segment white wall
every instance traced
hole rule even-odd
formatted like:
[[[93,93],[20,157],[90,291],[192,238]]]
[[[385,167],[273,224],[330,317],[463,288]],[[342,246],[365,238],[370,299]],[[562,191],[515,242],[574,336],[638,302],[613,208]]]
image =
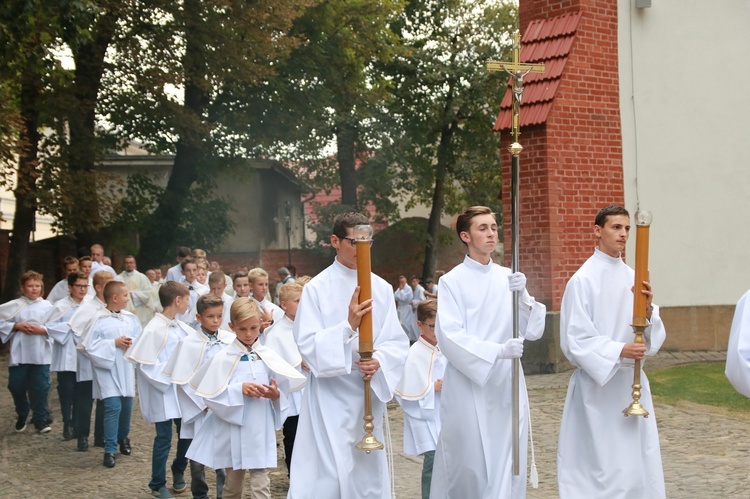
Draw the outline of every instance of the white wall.
[[[652,8],[636,9],[634,0],[619,0],[620,96],[621,104],[626,207],[633,213],[638,205],[653,212],[654,220],[651,228],[650,267],[658,304],[671,306],[734,304],[750,286],[750,224],[747,220],[750,206],[750,58],[750,0],[652,0]],[[634,240],[632,236],[627,253],[634,256]]]

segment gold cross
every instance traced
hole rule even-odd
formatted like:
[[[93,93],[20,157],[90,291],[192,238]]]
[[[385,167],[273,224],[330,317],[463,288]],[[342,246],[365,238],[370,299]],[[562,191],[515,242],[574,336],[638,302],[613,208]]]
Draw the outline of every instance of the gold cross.
[[[540,73],[544,72],[544,64],[529,64],[520,62],[520,52],[521,46],[520,37],[520,33],[516,32],[513,36],[514,41],[513,50],[513,62],[506,62],[488,61],[487,68],[489,72],[504,71],[509,74],[513,82],[512,90],[513,94],[512,117],[512,134],[515,142],[518,142],[518,137],[520,133],[520,108],[523,92],[523,77],[530,72]]]

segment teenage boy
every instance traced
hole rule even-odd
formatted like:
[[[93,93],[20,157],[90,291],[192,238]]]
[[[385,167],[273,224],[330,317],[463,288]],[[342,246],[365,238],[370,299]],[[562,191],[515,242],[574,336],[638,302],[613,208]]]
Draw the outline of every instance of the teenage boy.
[[[382,423],[387,401],[391,401],[396,386],[401,377],[409,346],[408,338],[399,324],[391,284],[371,273],[372,299],[359,303],[359,288],[357,284],[357,244],[353,236],[355,226],[369,223],[361,213],[350,212],[337,216],[330,240],[336,252],[336,260],[304,286],[294,325],[294,335],[303,360],[311,372],[300,413],[290,480],[289,499],[325,497],[353,498],[362,496],[365,490],[370,497],[391,497],[390,479],[385,452],[364,453],[354,447],[362,436],[362,421],[364,416],[362,375],[371,377],[372,411],[375,437],[383,441]],[[374,355],[371,360],[361,361],[358,354],[358,329],[363,315],[372,311]]]
[[[104,407],[104,449],[103,466],[110,468],[115,467],[115,456],[118,444],[122,455],[131,455],[131,449],[129,436],[133,399],[135,395],[135,378],[134,365],[125,359],[125,353],[141,332],[140,322],[135,315],[125,310],[129,297],[129,291],[123,282],[111,281],[106,284],[103,292],[106,308],[99,311],[89,324],[82,344],[92,363],[96,382],[100,392],[99,397]]]
[[[77,356],[76,345],[68,322],[82,304],[91,299],[88,295],[89,284],[86,275],[79,271],[73,271],[67,275],[68,291],[68,296],[57,301],[44,321],[49,335],[54,341],[52,347],[52,359],[50,368],[52,372],[57,372],[57,389],[60,401],[63,424],[63,439],[67,441],[73,439],[76,424],[75,415],[75,395],[77,364]]]
[[[20,277],[22,297],[5,303],[0,308],[0,339],[4,343],[10,341],[9,374],[8,387],[14,402],[17,419],[14,429],[18,433],[25,430],[29,412],[32,411],[32,421],[38,433],[46,433],[50,432],[50,415],[48,409],[48,397],[50,386],[51,347],[47,331],[43,324],[53,305],[42,298],[43,292],[43,276],[35,271],[27,271]]]
[[[202,397],[195,395],[195,389],[188,383],[191,377],[222,348],[234,341],[236,337],[233,333],[221,329],[223,304],[221,299],[211,294],[200,296],[196,305],[199,327],[178,343],[164,371],[176,386],[178,400],[182,416],[180,438],[191,441],[196,431],[201,425],[208,414],[206,405]],[[190,460],[191,490],[194,499],[208,499],[208,486],[206,482],[204,465],[194,460]],[[217,497],[221,498],[226,474],[223,468],[216,468],[216,481]]]
[[[522,357],[524,339],[535,340],[543,335],[546,311],[545,306],[535,301],[526,290],[526,277],[520,272],[514,272],[491,261],[498,235],[496,218],[488,207],[474,206],[465,210],[457,219],[456,232],[469,251],[464,261],[441,278],[437,317],[436,336],[447,363],[441,397],[441,430],[434,460],[431,494],[432,498],[473,497],[487,497],[524,498],[526,489],[527,401],[525,383],[520,375],[520,475],[512,475],[512,433],[510,424],[498,425],[498,421],[510,422],[512,415],[512,377],[513,359]],[[513,338],[513,292],[519,293],[519,338]]]
[[[178,437],[176,456],[171,466],[174,493],[183,493],[187,487],[184,476],[188,461],[185,455],[190,442],[179,438],[181,425],[181,413],[177,398],[176,387],[163,372],[178,342],[192,331],[184,322],[175,319],[176,315],[184,313],[189,306],[189,291],[186,286],[175,281],[169,281],[160,287],[158,293],[163,312],[156,314],[126,353],[125,358],[136,365],[136,373],[141,411],[144,420],[155,425],[155,435],[152,450],[152,475],[148,485],[154,497],[169,498],[174,497],[166,486],[166,466],[172,444],[172,425],[174,424]]]
[[[177,264],[172,267],[168,269],[166,276],[165,281],[171,281],[184,282],[184,273],[183,275],[181,264],[184,259],[190,257],[191,253],[191,248],[184,246],[179,246],[176,250],[176,258]]]
[[[630,230],[630,215],[622,206],[612,205],[601,210],[595,218],[593,232],[598,242],[594,253],[569,280],[562,298],[560,317],[560,346],[567,359],[577,368],[571,377],[562,418],[558,449],[558,483],[560,498],[612,498],[635,497],[654,499],[666,497],[657,425],[648,379],[644,372],[640,372],[641,388],[640,402],[650,414],[649,418],[623,417],[622,410],[632,401],[631,394],[634,360],[656,354],[667,336],[657,305],[652,305],[653,292],[650,283],[645,282],[646,310],[642,310],[649,323],[645,330],[645,343],[635,344],[632,326],[634,271],[621,260]]]
[[[229,298],[224,300],[224,305],[221,328],[228,331],[230,330],[229,324],[230,320],[230,312],[231,306],[235,299],[242,297],[251,297],[251,289],[250,280],[248,274],[244,272],[238,272],[234,274],[233,281],[233,289],[235,292],[235,296]]]
[[[248,274],[252,299],[256,302],[260,309],[262,318],[261,325],[261,333],[275,322],[281,320],[284,315],[284,311],[269,299],[269,281],[268,274],[263,268],[253,268]]]
[[[66,256],[63,260],[63,279],[56,283],[46,298],[50,303],[54,303],[70,295],[69,294],[67,276],[71,273],[79,270],[79,264],[78,259],[72,256]]]

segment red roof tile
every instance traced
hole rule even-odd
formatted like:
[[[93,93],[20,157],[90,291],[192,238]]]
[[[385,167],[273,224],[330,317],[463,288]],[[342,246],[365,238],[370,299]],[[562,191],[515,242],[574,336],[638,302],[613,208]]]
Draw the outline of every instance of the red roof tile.
[[[545,64],[545,73],[529,73],[524,79],[524,91],[521,109],[521,126],[535,125],[544,123],[549,115],[572,45],[575,40],[575,33],[582,14],[581,11],[547,19],[531,21],[521,41],[521,61]],[[511,122],[512,92],[510,81],[507,90],[502,100],[499,114],[493,129],[495,131],[509,130]]]

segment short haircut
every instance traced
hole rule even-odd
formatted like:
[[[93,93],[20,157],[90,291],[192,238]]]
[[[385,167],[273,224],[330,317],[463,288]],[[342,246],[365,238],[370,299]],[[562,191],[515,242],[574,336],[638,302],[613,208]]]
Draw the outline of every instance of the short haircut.
[[[281,286],[279,290],[279,300],[282,302],[286,302],[290,300],[294,296],[302,293],[303,286],[295,282],[289,282]]]
[[[42,283],[42,288],[44,287],[43,282],[43,276],[42,274],[32,270],[29,270],[22,274],[20,278],[20,282],[23,287],[27,282],[32,280],[36,280]]]
[[[178,246],[176,250],[176,256],[179,258],[184,258],[190,256],[191,252],[191,248],[184,246]]]
[[[300,285],[303,286],[308,283],[312,280],[312,277],[308,275],[304,275],[299,277],[294,282]]]
[[[258,267],[251,269],[248,273],[249,282],[254,284],[256,279],[259,277],[268,277],[268,273],[263,269],[259,267]]]
[[[116,277],[110,272],[105,270],[102,270],[95,272],[92,278],[92,282],[95,286],[104,284],[108,281],[112,280]]]
[[[623,207],[619,205],[612,204],[601,209],[598,213],[595,219],[595,225],[603,228],[606,224],[607,220],[609,216],[620,215],[625,215],[629,217],[629,212]]]
[[[185,257],[180,263],[180,266],[181,270],[185,270],[186,266],[189,264],[196,264],[195,260],[189,257]]]
[[[190,293],[188,287],[181,283],[176,281],[167,281],[159,287],[158,294],[160,303],[162,307],[166,307],[172,305],[176,298],[189,296]]]
[[[225,275],[222,271],[218,270],[220,271],[214,271],[210,274],[208,279],[209,285],[212,284],[216,284],[224,282],[226,282]]]
[[[202,313],[210,308],[219,307],[223,307],[224,303],[221,298],[209,293],[201,296],[198,300],[196,304],[196,310],[198,314],[204,314]]]
[[[198,267],[203,269],[208,270],[208,261],[204,258],[197,258],[196,257],[195,262]]]
[[[102,245],[97,243],[94,243],[90,248],[90,249],[93,253],[94,248],[99,249],[104,253],[104,249]]]
[[[282,267],[278,269],[277,272],[280,276],[288,276],[290,275],[290,271],[285,267]]]
[[[337,216],[334,221],[332,233],[334,235],[341,239],[347,236],[347,229],[352,228],[358,225],[368,225],[369,223],[368,217],[361,213],[357,212],[347,212]]]
[[[419,279],[416,275],[412,275],[410,278],[410,280],[415,280],[415,279],[419,280]]]
[[[88,279],[87,277],[83,272],[79,271],[76,271],[69,273],[66,279],[69,286],[73,286],[78,280],[86,280],[88,283]]]
[[[420,322],[424,323],[425,320],[436,317],[437,311],[437,300],[433,299],[428,299],[419,303],[417,307],[417,318]]]
[[[92,260],[93,259],[89,256],[83,256],[78,259],[79,264],[85,261],[87,261],[91,262]]]
[[[489,207],[481,206],[473,206],[466,209],[462,214],[458,216],[456,223],[456,231],[460,239],[462,232],[469,232],[473,218],[480,215],[491,215],[495,218],[495,214]],[[461,241],[466,245],[466,244],[462,239]]]
[[[67,266],[74,264],[78,265],[79,261],[77,258],[69,255],[70,256],[66,256],[63,260],[63,268],[67,268]]]
[[[123,289],[127,289],[126,285],[122,282],[113,280],[106,283],[104,287],[103,293],[104,301],[109,303],[113,296],[119,293]]]
[[[240,297],[233,302],[230,309],[230,322],[236,324],[253,317],[258,317],[260,320],[260,312],[258,307],[254,300],[246,297]]]
[[[249,277],[247,273],[243,272],[239,271],[241,272],[236,272],[233,277],[233,282],[237,280],[237,279],[248,278],[249,280]]]
[[[205,259],[207,255],[206,251],[202,249],[196,248],[191,251],[191,256],[196,259]]]
[[[402,279],[406,279],[406,276],[404,275],[399,275],[398,278],[399,282]]]
[[[132,255],[129,255],[125,256],[123,260],[132,259],[135,261],[136,260],[134,256]]]

